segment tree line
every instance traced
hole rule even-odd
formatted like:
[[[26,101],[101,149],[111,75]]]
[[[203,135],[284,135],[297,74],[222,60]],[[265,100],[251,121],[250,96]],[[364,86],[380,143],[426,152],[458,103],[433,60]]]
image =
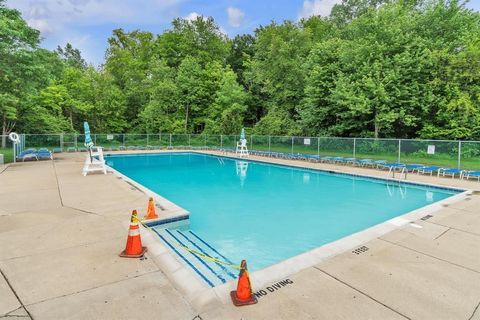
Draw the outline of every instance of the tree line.
[[[108,43],[104,63],[98,67],[87,65],[80,52],[69,44],[54,51],[39,48],[40,33],[27,25],[18,11],[7,7],[4,0],[0,0],[0,118],[3,135],[15,130],[24,133],[82,132],[82,121],[89,121],[92,131],[98,133],[186,133],[237,134],[242,126],[253,134],[326,136],[461,139],[480,139],[480,14],[466,8],[463,2],[456,0],[346,0],[334,6],[329,17],[315,16],[297,21],[272,22],[265,26],[260,26],[251,34],[238,35],[231,39],[223,33],[212,17],[199,17],[194,20],[174,19],[169,30],[157,35],[139,30],[128,32],[122,29],[114,29]]]

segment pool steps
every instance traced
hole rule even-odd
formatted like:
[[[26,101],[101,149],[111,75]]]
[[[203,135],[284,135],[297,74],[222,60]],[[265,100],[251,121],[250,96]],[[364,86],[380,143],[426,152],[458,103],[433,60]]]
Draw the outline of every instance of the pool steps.
[[[237,278],[237,270],[231,268],[227,265],[220,263],[204,257],[202,255],[211,257],[217,260],[230,264],[233,263],[225,257],[191,230],[185,230],[165,228],[157,228],[151,228],[158,236],[176,256],[180,258],[181,262],[193,270],[197,276],[201,278],[205,283],[212,287],[222,284]],[[195,255],[192,251],[200,253]]]

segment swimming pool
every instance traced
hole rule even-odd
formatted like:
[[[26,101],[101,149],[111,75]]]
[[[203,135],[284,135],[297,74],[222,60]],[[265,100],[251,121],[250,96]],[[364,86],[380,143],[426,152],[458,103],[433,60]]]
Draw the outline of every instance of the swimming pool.
[[[242,160],[190,152],[186,153],[174,153],[106,156],[107,164],[119,172],[190,212],[189,226],[169,227],[168,233],[186,246],[196,245],[185,236],[191,239],[198,237],[216,252],[216,256],[238,263],[243,259],[247,259],[250,270],[258,270],[312,249],[432,203],[442,200],[460,192],[455,190],[403,183],[343,174]],[[199,247],[191,247],[198,251]]]

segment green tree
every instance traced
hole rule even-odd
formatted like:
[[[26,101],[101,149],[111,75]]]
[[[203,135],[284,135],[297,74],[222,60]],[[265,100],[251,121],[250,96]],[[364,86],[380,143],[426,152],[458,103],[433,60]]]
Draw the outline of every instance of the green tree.
[[[292,22],[287,21],[279,25],[274,23],[256,30],[255,55],[248,63],[248,70],[246,74],[248,82],[258,85],[265,99],[264,106],[267,115],[259,121],[255,127],[256,132],[276,134],[297,133],[298,129],[295,122],[298,116],[296,108],[303,96],[305,74],[302,67],[304,60],[308,55],[311,44],[309,34]]]
[[[147,133],[175,132],[184,132],[184,126],[183,119],[179,114],[178,106],[179,104],[179,91],[175,81],[176,70],[167,66],[165,62],[161,60],[157,60],[151,68],[152,72],[150,91],[150,101],[142,112],[141,117]]]
[[[9,134],[14,128],[18,118],[18,109],[21,107],[23,98],[30,93],[32,85],[31,74],[35,66],[32,66],[35,51],[39,42],[39,33],[37,30],[30,28],[22,18],[19,11],[7,8],[4,0],[0,0],[0,118],[2,129],[2,147],[5,147],[6,142],[5,135]]]
[[[74,108],[74,103],[65,86],[57,84],[52,84],[39,92],[39,94],[32,99],[32,103],[28,107],[29,111],[25,114],[23,128],[24,132],[29,133],[53,133],[72,132],[73,130],[71,123],[65,115],[65,113]]]
[[[224,73],[219,85],[219,89],[216,93],[215,99],[211,106],[207,110],[208,117],[206,119],[205,133],[216,134],[238,134],[243,125],[243,120],[246,109],[245,103],[247,98],[247,95],[241,85],[237,82],[235,73],[228,68]]]
[[[84,59],[82,58],[80,50],[75,48],[69,43],[68,42],[64,48],[58,46],[55,51],[59,56],[65,63],[67,66],[80,69],[84,69],[88,66],[87,65]]]
[[[161,58],[165,60],[170,67],[178,68],[183,60],[189,56],[195,57],[202,66],[215,61],[223,61],[226,59],[229,49],[226,36],[221,32],[219,27],[211,17],[206,17],[200,16],[193,20],[190,20],[178,18],[173,20],[172,24],[173,28],[159,36],[156,41],[156,50]]]

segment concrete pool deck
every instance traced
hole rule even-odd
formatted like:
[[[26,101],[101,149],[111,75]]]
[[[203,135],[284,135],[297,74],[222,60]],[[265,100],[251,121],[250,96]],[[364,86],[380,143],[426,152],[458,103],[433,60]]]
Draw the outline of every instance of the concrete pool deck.
[[[0,168],[0,284],[0,318],[71,319],[299,319],[480,319],[480,192],[475,192],[459,202],[443,207],[428,219],[415,221],[420,228],[408,225],[363,244],[366,248],[359,255],[348,251],[288,276],[292,283],[278,289],[254,286],[255,291],[264,289],[267,294],[261,297],[258,305],[236,308],[223,297],[190,297],[164,273],[166,256],[152,249],[143,260],[118,258],[118,253],[124,248],[131,209],[139,209],[142,216],[145,212],[148,196],[130,184],[112,174],[81,176],[81,170],[85,154],[78,153],[56,155],[54,161],[28,162]],[[251,157],[257,159],[293,165],[385,177],[387,172],[363,168]],[[463,188],[480,191],[480,182],[454,179],[409,175],[408,180]],[[164,217],[175,214],[174,208],[166,208],[158,213]]]

